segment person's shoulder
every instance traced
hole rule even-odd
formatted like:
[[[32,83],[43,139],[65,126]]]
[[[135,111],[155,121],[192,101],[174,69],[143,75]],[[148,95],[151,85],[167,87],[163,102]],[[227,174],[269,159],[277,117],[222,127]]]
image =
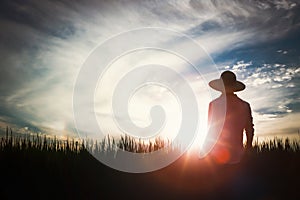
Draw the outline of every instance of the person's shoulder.
[[[250,107],[250,103],[249,103],[246,101],[237,96],[237,97],[241,103],[243,103],[245,105]]]
[[[226,97],[225,99],[222,95],[214,99],[209,103],[209,107],[218,107],[216,108],[224,106],[226,103]]]
[[[216,98],[211,101],[210,104],[212,104],[222,101],[222,96],[220,96]]]

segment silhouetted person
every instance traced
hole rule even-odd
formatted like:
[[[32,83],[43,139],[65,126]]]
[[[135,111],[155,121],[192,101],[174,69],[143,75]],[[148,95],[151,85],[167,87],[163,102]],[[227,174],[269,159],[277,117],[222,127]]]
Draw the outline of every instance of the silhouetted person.
[[[245,90],[245,85],[237,80],[235,74],[230,71],[226,71],[221,74],[221,78],[209,82],[209,86],[218,91],[222,92],[221,96],[209,103],[208,120],[208,134],[204,143],[204,147],[212,150],[208,153],[219,163],[238,163],[244,151],[243,142],[243,135],[245,130],[247,140],[246,147],[251,149],[254,132],[250,104],[240,99],[234,92]]]

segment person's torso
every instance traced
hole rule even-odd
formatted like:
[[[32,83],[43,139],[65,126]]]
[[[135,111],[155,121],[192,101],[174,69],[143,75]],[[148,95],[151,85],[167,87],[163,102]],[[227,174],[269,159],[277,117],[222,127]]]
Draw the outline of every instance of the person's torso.
[[[221,143],[232,146],[237,146],[241,147],[243,138],[243,131],[247,123],[249,113],[248,112],[248,103],[242,100],[235,95],[222,95],[212,102],[214,117],[211,121],[214,123],[219,120],[219,125],[217,126],[222,126],[220,135],[219,140]]]

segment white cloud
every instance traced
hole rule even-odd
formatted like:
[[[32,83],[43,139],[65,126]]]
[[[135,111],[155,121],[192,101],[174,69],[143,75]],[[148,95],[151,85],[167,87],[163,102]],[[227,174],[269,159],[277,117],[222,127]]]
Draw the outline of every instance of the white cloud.
[[[286,0],[276,0],[274,1],[273,1],[277,10],[282,9],[288,10],[291,9],[297,5],[297,4],[292,1]]]

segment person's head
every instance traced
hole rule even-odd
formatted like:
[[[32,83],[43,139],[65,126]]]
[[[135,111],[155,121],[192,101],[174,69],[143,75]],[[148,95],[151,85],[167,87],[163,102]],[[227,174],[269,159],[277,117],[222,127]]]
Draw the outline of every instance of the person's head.
[[[216,79],[209,82],[209,86],[214,89],[223,93],[232,93],[244,90],[245,89],[245,85],[241,82],[236,80],[236,76],[233,72],[229,71],[224,71],[221,75],[220,79]]]

